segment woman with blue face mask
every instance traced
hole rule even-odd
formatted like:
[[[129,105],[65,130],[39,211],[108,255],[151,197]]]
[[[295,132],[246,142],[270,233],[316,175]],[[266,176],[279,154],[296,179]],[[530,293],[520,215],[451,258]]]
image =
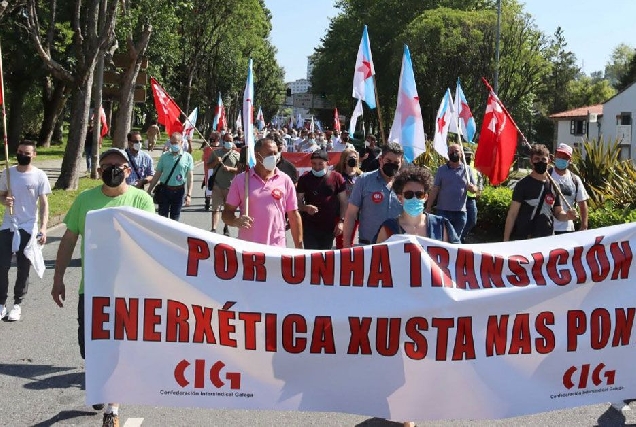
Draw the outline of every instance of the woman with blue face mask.
[[[373,243],[382,243],[394,234],[411,234],[451,243],[459,243],[459,239],[449,221],[442,217],[432,214],[428,214],[424,211],[429,192],[432,187],[433,179],[429,170],[411,164],[399,171],[393,182],[393,189],[403,206],[403,212],[396,218],[389,218],[381,225]]]

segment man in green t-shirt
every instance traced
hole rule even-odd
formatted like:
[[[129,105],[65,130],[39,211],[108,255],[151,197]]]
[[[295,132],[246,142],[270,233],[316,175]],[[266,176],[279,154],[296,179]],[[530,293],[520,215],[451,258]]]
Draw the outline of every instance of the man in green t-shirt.
[[[84,326],[84,244],[86,215],[90,211],[111,207],[128,206],[155,213],[154,204],[151,196],[144,191],[128,185],[126,181],[131,172],[129,161],[125,151],[112,147],[100,156],[98,170],[104,182],[101,186],[82,192],[75,200],[64,219],[67,229],[61,240],[57,254],[53,284],[51,295],[59,307],[63,307],[63,302],[65,298],[65,284],[63,280],[66,269],[70,263],[79,236],[82,236],[81,250],[82,268],[82,276],[79,289],[78,316],[78,341],[82,358],[85,359]],[[120,405],[113,403],[109,403],[104,414],[104,425],[119,425],[118,409]],[[102,409],[103,405],[92,405],[95,410]]]

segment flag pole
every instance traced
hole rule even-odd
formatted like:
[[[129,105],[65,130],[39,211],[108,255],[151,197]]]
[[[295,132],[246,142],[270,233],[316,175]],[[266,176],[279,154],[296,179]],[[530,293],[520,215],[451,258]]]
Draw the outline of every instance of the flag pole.
[[[372,75],[375,91],[374,89],[375,94],[376,106],[378,117],[380,131],[383,144],[384,145],[386,145],[386,139],[380,108],[378,93],[377,87],[376,78],[375,74]]]
[[[186,122],[190,123],[194,129],[205,142],[207,140],[206,139],[203,134],[199,131],[195,124],[192,123],[189,119],[188,115],[183,112],[183,111],[176,102],[166,90],[164,88],[164,92],[175,105],[176,105],[182,115],[183,114],[186,118]],[[152,76],[150,77],[159,83],[157,79]]]
[[[246,216],[249,216],[249,188],[250,168],[249,164],[246,164],[245,176],[244,183],[244,199],[243,203],[244,207],[244,213],[242,213]]]
[[[489,91],[493,93],[496,101],[510,120],[517,131],[521,136],[525,147],[530,148],[531,145],[528,141],[524,134],[518,126],[491,86],[484,76],[482,77],[482,81],[489,90]],[[560,187],[554,180],[549,173],[546,172],[545,175],[546,176],[557,193],[561,198],[566,205],[569,210],[573,210],[573,208],[566,199],[561,190]]]
[[[10,169],[8,146],[7,126],[6,113],[6,109],[5,104],[6,104],[4,88],[3,68],[2,59],[2,51],[0,46],[0,83],[1,81],[0,90],[0,100],[2,103],[3,134],[4,147],[5,163],[5,172],[7,183],[7,192],[8,196],[12,195],[11,189],[9,167]],[[13,214],[13,206],[9,207],[9,212],[12,217]]]

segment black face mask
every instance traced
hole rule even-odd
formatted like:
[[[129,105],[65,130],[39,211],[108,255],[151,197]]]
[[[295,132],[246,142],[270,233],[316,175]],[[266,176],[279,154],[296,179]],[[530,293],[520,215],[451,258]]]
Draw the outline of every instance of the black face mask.
[[[539,174],[544,174],[547,170],[547,166],[548,166],[547,162],[537,162],[532,164],[535,171],[536,172]]]
[[[109,166],[102,171],[102,179],[104,183],[109,187],[115,188],[122,184],[125,178],[124,170],[118,167],[114,166]]]
[[[24,166],[29,165],[31,162],[32,158],[29,156],[18,153],[17,152],[16,156],[18,164]]]
[[[460,157],[459,153],[454,152],[449,154],[449,160],[452,162],[459,162]]]
[[[382,167],[382,172],[388,177],[394,177],[397,172],[399,168],[400,167],[396,164],[392,163],[385,163]]]
[[[357,160],[353,158],[351,158],[347,160],[347,164],[349,167],[353,167],[357,166]]]

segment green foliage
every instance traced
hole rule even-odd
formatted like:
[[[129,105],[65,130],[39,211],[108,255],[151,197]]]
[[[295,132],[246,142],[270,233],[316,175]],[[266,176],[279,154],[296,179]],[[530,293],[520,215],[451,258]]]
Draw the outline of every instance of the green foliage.
[[[486,186],[480,196],[477,200],[478,214],[477,224],[476,228],[479,233],[489,236],[495,240],[501,240],[507,215],[512,197],[512,191],[510,188],[503,186],[496,187]]]
[[[577,108],[583,106],[588,106],[603,103],[616,94],[616,90],[611,85],[609,80],[603,79],[594,81],[591,77],[583,75],[567,83],[567,89],[568,96],[567,103],[567,109]]]
[[[597,228],[633,222],[636,222],[636,210],[629,207],[621,207],[623,206],[610,202],[608,202],[603,205],[590,210],[588,216],[588,228]]]
[[[628,72],[630,63],[634,57],[635,52],[634,48],[624,43],[621,43],[613,49],[610,59],[606,64],[604,74],[605,77],[613,87],[617,87],[619,83]]]

